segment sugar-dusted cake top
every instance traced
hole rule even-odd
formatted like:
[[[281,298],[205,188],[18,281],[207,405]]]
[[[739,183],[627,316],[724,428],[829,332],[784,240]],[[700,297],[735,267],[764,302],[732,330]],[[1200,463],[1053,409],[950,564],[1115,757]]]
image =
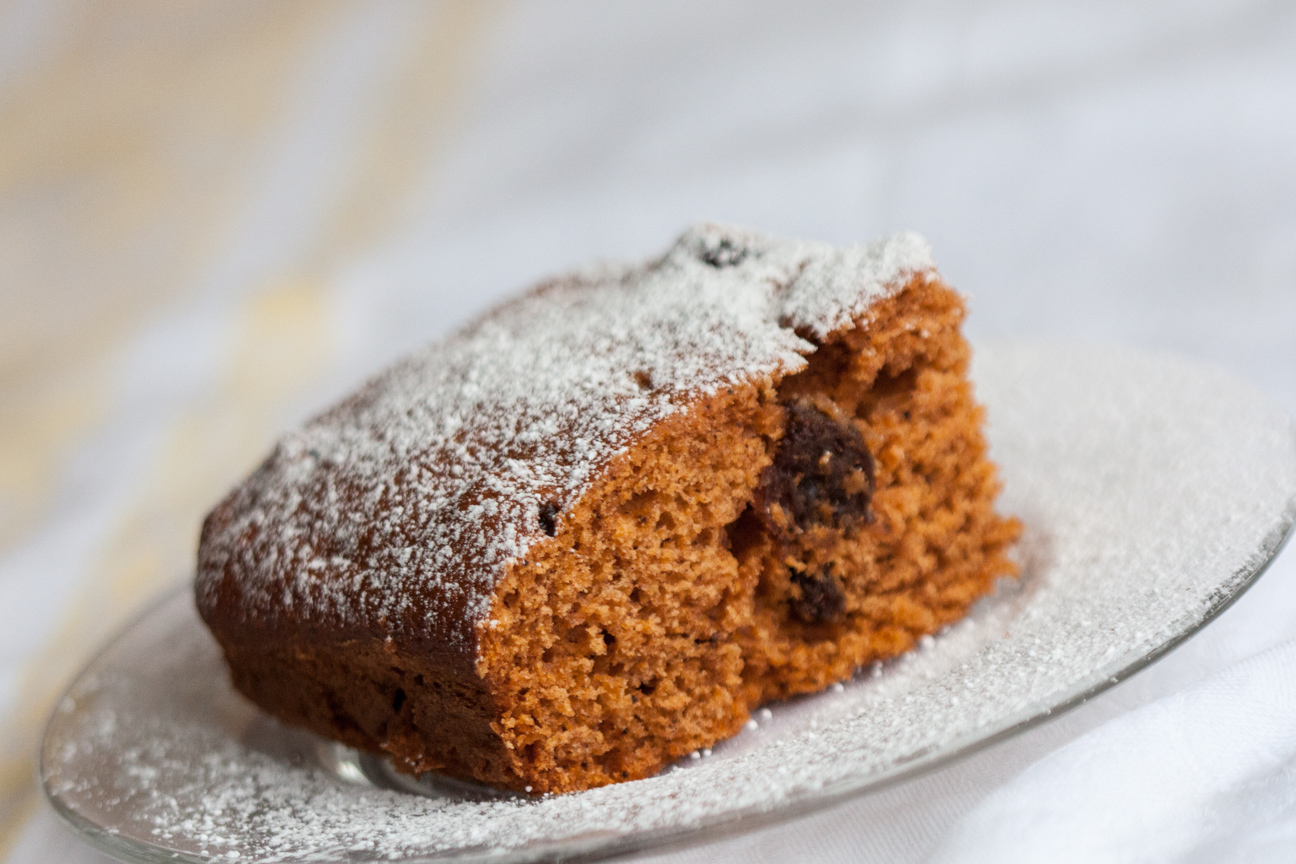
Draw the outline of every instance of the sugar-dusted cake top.
[[[799,371],[816,346],[801,335],[821,338],[859,318],[872,303],[900,288],[911,275],[934,271],[927,243],[912,232],[849,248],[777,239],[746,231],[704,224],[688,231],[661,257],[643,264],[596,267],[553,280],[487,314],[454,336],[392,366],[348,399],[283,438],[267,461],[215,510],[204,529],[197,584],[200,605],[210,609],[218,593],[236,591],[244,616],[268,624],[290,618],[307,625],[390,634],[468,659],[475,645],[475,626],[488,611],[491,592],[509,564],[546,536],[539,511],[551,501],[563,512],[583,494],[608,462],[656,422],[720,387]]]

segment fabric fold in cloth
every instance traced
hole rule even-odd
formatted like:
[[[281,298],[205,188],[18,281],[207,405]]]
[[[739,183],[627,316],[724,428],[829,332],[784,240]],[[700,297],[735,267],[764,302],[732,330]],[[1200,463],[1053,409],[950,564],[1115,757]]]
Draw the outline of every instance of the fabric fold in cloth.
[[[1192,687],[1121,716],[1065,745],[990,794],[953,828],[931,858],[932,864],[956,864],[1028,862],[1289,861],[1296,846],[1296,643],[1289,642],[1226,669]]]

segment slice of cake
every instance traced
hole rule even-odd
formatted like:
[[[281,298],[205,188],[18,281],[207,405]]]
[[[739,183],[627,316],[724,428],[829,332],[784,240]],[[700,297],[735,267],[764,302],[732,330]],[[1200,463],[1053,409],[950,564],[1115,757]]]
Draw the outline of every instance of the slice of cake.
[[[1005,554],[1019,527],[992,509],[998,488],[967,374],[970,349],[960,333],[964,302],[937,276],[925,241],[912,233],[844,250],[707,225],[688,231],[664,256],[640,265],[600,267],[550,281],[374,379],[351,397],[283,439],[266,462],[211,513],[203,528],[196,586],[198,608],[225,651],[237,688],[276,717],[363,749],[388,752],[398,766],[540,793],[571,791],[651,775],[676,758],[738,732],[755,706],[848,679],[860,665],[898,654],[960,615],[1014,567]]]

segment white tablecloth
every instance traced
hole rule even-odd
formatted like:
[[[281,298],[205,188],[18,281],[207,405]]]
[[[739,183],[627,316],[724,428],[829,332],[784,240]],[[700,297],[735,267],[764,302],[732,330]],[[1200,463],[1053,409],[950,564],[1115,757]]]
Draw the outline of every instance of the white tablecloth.
[[[1170,350],[1228,368],[1296,414],[1296,5],[1275,2],[881,3],[346,3],[95,5],[15,0],[0,6],[0,533],[0,701],[5,717],[0,823],[11,862],[97,861],[35,797],[30,768],[41,719],[62,684],[99,641],[153,593],[186,575],[200,514],[291,424],[397,354],[442,334],[538,277],[594,258],[650,255],[691,222],[706,218],[843,243],[909,227],[927,235],[947,278],[971,296],[970,334],[1110,342]],[[658,861],[1288,861],[1296,840],[1296,553],[1288,552],[1232,610],[1162,662],[1071,713],[944,769],[819,814],[701,848],[656,852]]]

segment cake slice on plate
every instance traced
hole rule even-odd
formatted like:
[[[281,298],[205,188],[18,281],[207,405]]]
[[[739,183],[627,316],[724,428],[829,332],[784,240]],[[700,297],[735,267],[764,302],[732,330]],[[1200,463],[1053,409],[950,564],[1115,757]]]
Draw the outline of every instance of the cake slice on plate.
[[[225,651],[237,689],[280,719],[364,749],[387,752],[404,771],[431,771],[533,793],[564,792],[649,776],[674,759],[734,734],[761,703],[824,688],[957,619],[1001,577],[1016,572],[1005,553],[1020,527],[993,510],[998,487],[967,373],[970,350],[960,332],[964,301],[939,278],[924,240],[906,233],[864,246],[836,248],[703,224],[685,234],[662,256],[642,264],[597,267],[549,281],[373,379],[358,392],[283,439],[263,465],[214,509],[203,527],[196,588],[199,610]]]

